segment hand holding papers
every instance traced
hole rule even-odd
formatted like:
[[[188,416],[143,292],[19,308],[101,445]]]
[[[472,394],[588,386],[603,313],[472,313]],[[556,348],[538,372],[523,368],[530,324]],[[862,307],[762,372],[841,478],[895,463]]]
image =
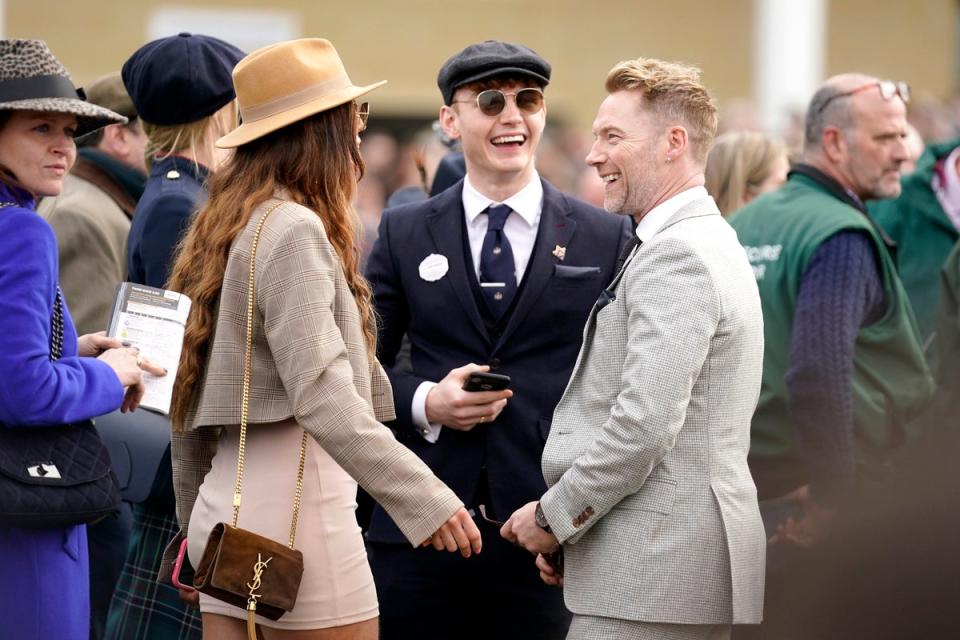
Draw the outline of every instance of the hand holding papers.
[[[170,407],[173,388],[181,352],[186,321],[191,307],[191,300],[181,294],[167,290],[125,282],[118,287],[108,328],[107,335],[122,340],[139,349],[142,356],[167,370],[167,375],[160,377],[144,372],[145,393],[139,405],[168,415]]]

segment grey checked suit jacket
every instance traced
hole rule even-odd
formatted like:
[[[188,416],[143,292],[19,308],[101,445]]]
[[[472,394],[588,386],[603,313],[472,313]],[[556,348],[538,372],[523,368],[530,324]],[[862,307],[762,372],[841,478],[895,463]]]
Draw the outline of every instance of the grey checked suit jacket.
[[[337,256],[316,213],[293,202],[285,202],[270,214],[263,228],[256,254],[252,381],[249,408],[250,429],[258,423],[278,422],[293,416],[348,473],[383,506],[413,545],[431,536],[463,503],[440,481],[420,459],[397,441],[390,430],[377,421],[394,419],[393,400],[388,379],[378,361],[369,359],[358,310]],[[234,241],[226,267],[215,332],[199,399],[187,418],[188,432],[174,434],[172,442],[173,473],[179,522],[185,531],[198,489],[210,467],[221,425],[239,424],[246,329],[246,309],[251,245],[255,228],[262,214],[279,200],[270,200],[255,209],[247,226]],[[275,464],[295,466],[298,452],[292,449],[289,460],[277,460]]]
[[[757,623],[762,616],[766,543],[754,486],[747,464],[751,419],[759,394],[763,348],[762,314],[755,279],[735,233],[721,217],[712,198],[706,197],[685,205],[649,240],[639,247],[610,287],[616,299],[589,316],[579,360],[555,415],[541,464],[549,490],[541,500],[544,513],[565,550],[565,603],[574,613],[651,622],[694,624]]]

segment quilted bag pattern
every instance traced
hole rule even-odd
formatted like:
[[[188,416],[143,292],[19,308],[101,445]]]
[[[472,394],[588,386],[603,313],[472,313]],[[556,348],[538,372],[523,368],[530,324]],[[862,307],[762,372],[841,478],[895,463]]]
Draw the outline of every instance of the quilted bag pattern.
[[[0,525],[28,528],[53,528],[93,522],[106,516],[119,507],[120,495],[110,464],[109,453],[90,419],[82,422],[61,425],[15,426],[0,425]],[[52,322],[50,361],[55,361],[61,357],[63,340],[63,311],[62,292],[57,288]]]
[[[92,423],[86,422],[66,425],[10,428],[0,425],[0,524],[21,527],[59,527],[96,521],[114,511],[120,505],[120,495],[110,467],[110,458]]]

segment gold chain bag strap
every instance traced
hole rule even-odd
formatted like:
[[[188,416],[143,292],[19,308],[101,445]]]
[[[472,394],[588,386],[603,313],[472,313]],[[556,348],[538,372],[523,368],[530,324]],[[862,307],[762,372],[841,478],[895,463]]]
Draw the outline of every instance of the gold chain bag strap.
[[[255,615],[258,614],[275,621],[294,607],[304,567],[302,553],[294,548],[295,537],[301,502],[307,440],[307,432],[302,437],[289,541],[286,545],[237,527],[243,479],[252,361],[253,325],[255,297],[254,287],[256,251],[264,221],[281,203],[273,206],[265,212],[258,222],[251,247],[246,328],[246,346],[244,364],[238,461],[233,506],[232,524],[218,523],[210,533],[202,558],[195,573],[194,587],[201,592],[247,610],[247,626],[250,639],[255,640]]]

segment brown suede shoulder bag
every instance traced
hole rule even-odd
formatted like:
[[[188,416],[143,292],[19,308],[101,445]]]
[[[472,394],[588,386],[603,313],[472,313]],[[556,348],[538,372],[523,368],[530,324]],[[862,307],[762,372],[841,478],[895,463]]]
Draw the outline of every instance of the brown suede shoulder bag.
[[[251,247],[246,332],[246,337],[238,461],[231,523],[218,523],[210,533],[202,558],[195,573],[194,587],[201,592],[233,605],[247,609],[247,627],[250,640],[256,640],[256,613],[275,621],[294,607],[304,568],[302,553],[294,548],[297,525],[301,502],[307,440],[307,432],[302,437],[289,540],[287,545],[237,527],[243,480],[252,360],[252,336],[255,298],[254,289],[255,257],[261,231],[266,219],[281,204],[277,204],[265,212],[258,223]]]

